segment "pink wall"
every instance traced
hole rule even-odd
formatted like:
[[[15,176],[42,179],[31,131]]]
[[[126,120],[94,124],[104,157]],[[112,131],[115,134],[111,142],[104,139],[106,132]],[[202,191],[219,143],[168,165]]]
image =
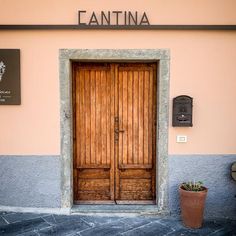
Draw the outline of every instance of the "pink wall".
[[[236,98],[236,72],[235,68],[236,56],[236,32],[216,31],[212,32],[194,31],[0,31],[0,48],[21,48],[21,72],[22,106],[0,106],[0,125],[1,129],[0,142],[0,154],[23,155],[30,154],[35,155],[60,154],[60,125],[59,112],[60,108],[59,91],[59,61],[58,57],[60,48],[169,48],[171,52],[170,101],[170,108],[172,105],[172,98],[181,94],[188,94],[194,98],[194,119],[192,128],[169,128],[169,154],[236,154],[236,124],[235,120],[236,114],[235,104]],[[136,1],[112,1],[53,1],[39,1],[35,6],[35,1],[25,0],[20,1],[6,0],[0,0],[0,4],[5,8],[0,17],[0,24],[49,23],[77,24],[77,9],[100,9],[105,8],[113,10],[122,9],[146,10],[153,20],[149,20],[154,24],[160,23],[183,24],[195,23],[200,24],[236,24],[236,15],[233,10],[236,6],[236,1],[232,0],[182,0]],[[183,144],[176,143],[176,134],[183,134],[188,136],[188,142]]]
[[[235,15],[236,4],[236,0],[147,0],[96,0],[42,0],[38,1],[26,0],[0,0],[1,8],[1,13],[0,20],[1,24],[72,24],[77,23],[77,13],[78,9],[84,9],[89,11],[114,10],[129,10],[146,11],[150,18],[152,24],[236,24],[236,13]]]

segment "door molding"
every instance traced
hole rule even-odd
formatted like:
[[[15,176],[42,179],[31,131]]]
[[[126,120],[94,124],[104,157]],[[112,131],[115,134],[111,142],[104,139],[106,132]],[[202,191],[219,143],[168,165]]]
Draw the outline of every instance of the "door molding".
[[[61,208],[71,208],[73,205],[73,125],[72,94],[72,61],[111,62],[154,62],[158,63],[157,78],[158,87],[157,106],[157,135],[156,172],[156,201],[157,205],[153,205],[161,212],[165,212],[169,211],[168,200],[168,145],[169,93],[170,56],[170,53],[168,49],[59,49],[59,66],[60,88],[60,119],[61,141]]]

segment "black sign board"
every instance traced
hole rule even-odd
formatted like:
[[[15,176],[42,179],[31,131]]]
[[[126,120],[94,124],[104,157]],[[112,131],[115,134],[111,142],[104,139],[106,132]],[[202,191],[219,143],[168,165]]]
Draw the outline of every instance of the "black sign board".
[[[21,103],[20,82],[20,50],[18,49],[0,49],[0,105],[20,105]]]

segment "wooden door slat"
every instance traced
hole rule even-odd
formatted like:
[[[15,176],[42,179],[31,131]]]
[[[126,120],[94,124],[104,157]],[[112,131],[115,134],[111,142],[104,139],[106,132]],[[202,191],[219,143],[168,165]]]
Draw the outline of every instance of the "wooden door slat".
[[[111,152],[111,82],[110,73],[108,72],[106,72],[106,105],[107,103],[106,110],[106,145],[106,164],[110,164]]]
[[[85,71],[85,130],[86,134],[85,137],[86,141],[85,148],[86,146],[85,151],[86,155],[85,162],[86,164],[90,164],[91,152],[91,143],[90,145],[91,138],[90,140],[91,135],[90,131],[91,131],[91,110],[90,102],[91,104],[90,93],[90,75],[89,71]]]
[[[142,191],[138,190],[140,191],[121,191],[121,198],[124,200],[135,200],[133,199],[141,201],[144,200],[151,200],[153,199],[152,192],[150,191]],[[142,203],[140,202],[138,203],[140,204]],[[135,202],[137,203],[139,202]]]
[[[130,164],[124,165],[126,164],[120,164],[119,167],[121,169],[152,169],[153,165],[151,164]]]
[[[100,71],[96,71],[96,164],[101,164],[102,157],[101,142],[101,109],[102,105],[101,98],[101,75]]]
[[[133,73],[134,78],[133,87],[133,164],[138,164],[139,146],[139,116],[138,118],[139,110],[139,80],[138,73],[139,72],[135,71]]]
[[[90,142],[91,148],[91,164],[95,164],[96,162],[96,134],[95,136],[96,128],[95,130],[96,124],[96,89],[95,84],[96,82],[95,71],[91,71],[90,76],[91,76],[90,81],[91,105],[90,103],[91,109],[91,144]]]
[[[115,177],[114,175],[115,183],[115,199],[119,199],[120,197],[120,185],[119,180],[120,182],[119,175],[118,167],[119,165],[119,139],[115,141],[115,145],[114,162],[114,167]],[[114,64],[114,78],[115,84],[114,82],[115,98],[115,102],[114,106],[115,114],[114,121],[119,116],[119,78],[118,65],[116,64]],[[116,122],[115,127],[115,129],[119,128],[119,123]]]
[[[118,75],[118,107],[119,113],[118,120],[119,118],[118,130],[123,130],[123,102],[124,104],[123,97],[123,76],[121,72],[119,72]],[[122,163],[123,159],[123,134],[121,133],[119,133],[119,140],[118,147],[119,145],[118,153],[119,151],[118,156],[119,156],[118,158],[119,166]]]
[[[107,110],[107,106],[106,101],[107,103],[106,95],[107,97],[106,90],[106,86],[107,80],[105,71],[101,71],[101,105],[102,103],[101,110],[101,148],[101,162],[102,164],[106,164],[107,154],[107,149],[106,151],[107,145],[107,118],[106,114]]]
[[[110,172],[108,171],[104,171],[104,169],[100,169],[96,168],[97,169],[88,168],[90,169],[85,169],[78,171],[79,175],[78,173],[79,178],[84,179],[109,179],[110,175]]]
[[[110,105],[111,103],[110,110],[110,152],[110,163],[111,167],[110,172],[110,186],[111,200],[115,200],[115,149],[114,130],[114,126],[115,108],[115,69],[114,64],[111,64],[111,72],[109,77],[110,79]]]
[[[110,182],[109,179],[79,179],[78,183],[79,189],[79,191],[109,191],[109,186]]]
[[[144,91],[143,82],[144,84],[143,77],[143,71],[140,71],[139,74],[139,96],[138,94],[139,100],[139,106],[138,104],[139,110],[139,130],[139,136],[138,134],[139,140],[139,150],[138,163],[140,164],[144,164],[144,155],[143,151],[144,141],[144,106],[143,108],[144,103],[143,94],[144,96]]]
[[[121,191],[151,191],[151,179],[121,179],[120,183],[121,189]]]
[[[123,111],[122,129],[125,132],[121,133],[123,141],[123,151],[122,164],[127,164],[128,162],[128,103],[128,84],[127,71],[123,71],[122,74],[123,89],[122,94],[123,92],[123,105],[122,103]]]
[[[129,117],[127,121],[127,131],[128,135],[127,146],[128,152],[127,150],[128,157],[127,155],[127,160],[128,164],[132,164],[133,162],[133,117],[132,119],[133,115],[133,75],[132,71],[128,71],[127,75],[128,79],[128,94],[127,99],[128,113]]]
[[[85,139],[86,141],[85,124],[85,82],[84,84],[85,78],[85,74],[84,72],[80,72],[79,74],[80,86],[79,90],[80,94],[79,98],[81,101],[81,114],[80,112],[81,127],[85,127],[82,129],[80,129],[80,135],[77,140],[79,139],[80,141],[80,148],[81,148],[80,152],[80,156],[78,156],[80,160],[79,162],[81,165],[85,164],[85,159],[86,154],[85,150],[86,144]]]
[[[137,179],[135,178],[140,179],[140,178],[145,179],[151,179],[152,177],[152,171],[151,167],[150,169],[144,168],[146,169],[141,169],[133,168],[135,169],[129,168],[122,168],[124,169],[119,168],[121,169],[120,174],[120,178],[123,179]],[[125,170],[125,171],[122,170],[126,169]]]
[[[91,201],[99,201],[101,199],[109,201],[110,197],[110,195],[108,191],[88,191],[82,190],[84,191],[78,191],[78,196],[80,200],[81,201],[77,201],[78,204],[91,204]]]
[[[137,65],[139,66],[128,66],[124,67],[120,66],[119,69],[121,71],[150,71],[154,69],[151,67],[141,66]]]
[[[149,125],[148,127],[149,119],[149,84],[149,74],[148,72],[144,72],[144,107],[144,124],[143,128],[144,132],[144,148],[143,152],[144,158],[144,164],[148,164],[149,163],[148,159],[149,153],[148,154],[149,138]]]
[[[105,66],[78,66],[77,69],[81,71],[109,71],[110,69],[109,67]]]

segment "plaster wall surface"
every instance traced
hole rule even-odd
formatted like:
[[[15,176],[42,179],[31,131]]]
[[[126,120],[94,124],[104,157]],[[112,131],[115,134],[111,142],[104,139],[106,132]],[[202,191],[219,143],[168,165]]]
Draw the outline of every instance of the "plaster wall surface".
[[[0,184],[1,188],[0,193],[0,206],[19,207],[31,207],[35,208],[46,207],[52,208],[56,207],[60,207],[60,158],[57,156],[0,156]]]
[[[170,210],[172,214],[180,214],[179,203],[179,199],[178,188],[179,184],[185,181],[193,180],[198,181],[202,181],[208,189],[208,194],[206,200],[205,217],[214,218],[228,217],[229,218],[236,218],[236,182],[231,179],[230,172],[231,163],[236,161],[236,155],[170,155],[169,158],[169,194]]]
[[[107,48],[116,49],[141,48],[170,49],[170,93],[169,102],[171,114],[172,98],[184,93],[193,97],[193,128],[171,128],[171,116],[170,114],[169,137],[169,154],[236,154],[236,125],[235,120],[236,112],[234,108],[236,80],[235,62],[236,58],[236,32],[218,31],[206,32],[198,31],[90,31],[0,31],[0,48],[21,48],[21,71],[22,105],[18,106],[0,106],[0,125],[1,129],[0,144],[1,154],[10,155],[60,155],[60,124],[59,67],[59,48],[103,49]],[[176,143],[176,134],[183,134],[188,136],[188,142],[183,144]]]
[[[155,0],[151,0],[147,1],[143,0],[121,0],[117,1],[113,0],[80,0],[43,0],[39,1],[23,0],[19,1],[15,0],[0,0],[1,8],[5,10],[1,12],[0,24],[77,24],[78,20],[77,13],[79,9],[86,10],[90,15],[93,11],[97,12],[110,10],[135,11],[141,12],[146,11],[151,24],[236,24],[236,17],[235,12],[236,4],[235,0]]]
[[[0,182],[2,187],[0,193],[0,205],[35,207],[61,207],[60,172],[60,143],[61,139],[60,124],[59,49],[170,49],[169,141],[168,146],[169,150],[170,202],[172,212],[178,212],[178,197],[176,188],[178,183],[190,177],[203,180],[209,188],[209,195],[206,213],[222,216],[233,215],[235,208],[235,198],[232,197],[235,190],[235,184],[229,177],[229,166],[235,159],[236,147],[235,143],[236,137],[236,111],[235,107],[236,95],[236,72],[235,68],[236,56],[236,31],[119,31],[85,30],[78,31],[68,30],[56,30],[52,31],[42,30],[30,31],[0,31],[0,48],[17,48],[21,50],[21,84],[22,104],[18,106],[0,106],[0,155]],[[78,24],[77,12],[80,8],[88,12],[105,10],[128,10],[141,12],[146,11],[151,24],[236,24],[236,0],[152,0],[110,1],[104,0],[100,1],[52,0],[32,1],[0,0],[1,11],[0,24]],[[193,97],[193,128],[175,128],[171,127],[172,99],[180,94],[186,94]],[[188,135],[188,143],[176,143],[176,135]]]

